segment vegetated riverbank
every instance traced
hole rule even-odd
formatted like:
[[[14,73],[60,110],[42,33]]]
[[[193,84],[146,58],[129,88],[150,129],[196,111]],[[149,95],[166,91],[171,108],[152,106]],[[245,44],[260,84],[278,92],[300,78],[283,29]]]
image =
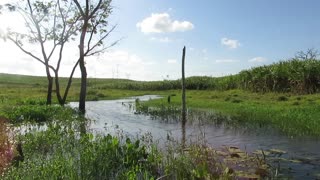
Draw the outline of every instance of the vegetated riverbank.
[[[269,177],[274,177],[273,172],[266,163],[263,155],[257,156],[253,156],[246,153],[235,147],[226,148],[222,150],[217,151],[201,143],[195,143],[182,148],[177,141],[168,141],[164,150],[160,151],[149,135],[142,135],[134,139],[127,138],[123,133],[116,136],[96,134],[89,129],[87,125],[90,121],[78,115],[77,111],[69,107],[51,106],[47,106],[41,101],[28,99],[19,104],[10,104],[15,107],[8,108],[3,113],[17,129],[11,148],[6,149],[13,156],[7,167],[0,169],[5,172],[1,175],[2,179],[95,179],[154,179],[162,177],[169,179],[232,179],[236,177],[252,178]],[[41,124],[45,124],[45,128],[37,129],[36,127]],[[18,151],[19,143],[22,150]],[[6,134],[2,130],[0,134]],[[28,122],[32,124],[24,124]]]
[[[246,73],[250,72],[251,76],[244,76],[242,72],[237,75],[218,78],[204,77],[193,77],[187,78],[187,103],[189,108],[209,110],[214,111],[223,115],[232,117],[233,122],[240,124],[248,124],[262,126],[271,126],[290,136],[310,136],[319,137],[320,133],[320,111],[318,111],[320,104],[320,96],[318,92],[319,75],[318,68],[319,61],[315,60],[302,61],[293,59],[293,60],[278,63],[268,66],[253,68]],[[176,94],[172,97],[170,106],[180,106],[180,82],[167,80],[152,82],[143,82],[119,79],[89,79],[88,88],[88,100],[100,100],[113,99],[150,94],[155,94],[162,95],[167,98],[160,100],[156,100],[145,104],[148,106],[170,105],[166,102],[169,95]],[[9,102],[15,102],[19,104],[24,97],[45,99],[46,79],[42,77],[0,74],[0,108]],[[79,87],[79,79],[75,79],[73,85],[70,90],[70,95],[67,101],[76,101],[78,97],[77,90]],[[63,79],[62,86],[66,83],[66,79]],[[308,91],[299,91],[305,89],[308,85]],[[269,86],[267,82],[274,83]],[[266,79],[270,76],[274,79]],[[269,89],[272,87],[277,89]]]
[[[147,145],[144,149],[154,149],[154,153],[149,156],[154,160],[149,160],[146,168],[139,163],[147,158],[138,152],[131,161],[140,162],[135,164],[114,166],[117,169],[104,169],[105,174],[98,176],[93,169],[83,170],[81,164],[94,167],[96,169],[103,168],[102,164],[109,163],[109,160],[101,160],[101,163],[91,159],[101,159],[106,148],[113,148],[111,143],[105,141],[117,141],[119,146],[109,151],[113,153],[124,152],[121,156],[115,157],[114,161],[125,163],[127,151],[118,149],[126,148],[126,140],[119,137],[109,137],[109,140],[104,137],[95,138],[91,139],[91,132],[86,132],[88,138],[81,141],[81,120],[77,120],[77,116],[73,111],[56,106],[45,106],[45,78],[6,75],[1,81],[0,90],[0,114],[10,119],[12,123],[18,123],[25,120],[40,122],[53,122],[48,129],[42,132],[30,132],[18,137],[29,150],[24,151],[25,156],[30,153],[30,161],[25,161],[26,164],[19,167],[33,167],[30,174],[21,168],[12,167],[6,175],[9,179],[13,177],[37,176],[35,172],[42,171],[41,177],[45,177],[55,168],[57,178],[67,175],[87,178],[108,176],[116,178],[125,177],[158,177],[162,175],[169,177],[195,177],[222,177],[249,176],[253,177],[264,176],[264,171],[259,169],[265,169],[263,161],[263,154],[253,161],[255,165],[249,165],[251,174],[242,174],[236,169],[221,165],[219,161],[220,155],[216,156],[218,164],[216,167],[211,164],[214,150],[195,144],[190,146],[187,154],[180,146],[166,150],[168,154],[163,154],[155,150],[152,144],[140,144]],[[248,122],[247,117],[252,116],[250,124],[273,125],[278,123],[267,120],[262,121],[258,118],[265,118],[265,114],[273,114],[277,111],[281,115],[284,107],[288,107],[288,112],[302,109],[301,112],[316,120],[318,116],[315,110],[311,111],[313,106],[319,103],[319,98],[317,94],[301,95],[295,95],[291,93],[258,93],[242,90],[217,91],[213,90],[187,90],[188,106],[192,108],[200,108],[206,110],[213,110],[235,117],[239,114],[245,112],[242,120],[238,120],[240,124]],[[180,106],[179,90],[154,91],[147,88],[143,90],[136,90],[116,89],[117,82],[121,83],[125,82],[137,84],[142,87],[149,82],[138,82],[126,80],[114,80],[90,79],[88,90],[89,100],[116,99],[116,98],[149,94],[159,94],[165,96],[163,100],[147,102],[148,106],[167,105]],[[250,155],[237,150],[235,155],[231,148],[224,152],[218,152],[227,158],[250,157]],[[76,100],[77,96],[75,89],[79,88],[76,80],[72,88],[69,101]],[[299,135],[316,135],[318,134],[290,132],[283,129],[285,133]],[[41,148],[41,158],[50,160],[44,162],[36,158]],[[69,145],[60,151],[55,147],[63,147],[65,143]],[[86,157],[83,163],[78,161],[81,156]],[[256,115],[262,107],[264,114]],[[89,173],[84,176],[78,173],[83,171]],[[177,96],[170,96],[170,105],[167,97],[173,94]],[[106,172],[117,172],[115,176]],[[289,129],[294,128],[288,122]],[[60,166],[70,163],[65,168]],[[104,144],[103,148],[96,144]],[[298,123],[304,124],[305,119]],[[71,121],[67,121],[68,117],[71,117]],[[49,146],[46,142],[53,142]],[[278,122],[283,121],[279,117]],[[155,152],[160,153],[156,157]],[[256,167],[257,163],[262,167]],[[273,176],[272,172],[267,175]],[[249,110],[240,111],[245,108]],[[72,156],[71,160],[66,162]],[[163,81],[167,83],[171,81]],[[137,140],[129,140],[134,142]],[[235,170],[235,173],[230,173]]]
[[[187,92],[187,101],[188,107],[194,110],[199,110],[212,111],[229,119],[228,123],[232,123],[236,125],[264,127],[263,126],[272,127],[290,136],[307,136],[320,137],[320,114],[319,110],[320,106],[320,98],[319,94],[307,95],[296,95],[288,93],[267,93],[263,94],[257,93],[252,93],[241,90],[217,91],[206,91],[208,90],[198,91],[192,90]],[[181,104],[181,96],[179,91],[171,91],[166,98],[149,101],[141,103],[144,109],[148,109],[148,107],[158,108],[159,110],[164,107],[173,109],[180,108]],[[170,103],[167,101],[170,95]]]

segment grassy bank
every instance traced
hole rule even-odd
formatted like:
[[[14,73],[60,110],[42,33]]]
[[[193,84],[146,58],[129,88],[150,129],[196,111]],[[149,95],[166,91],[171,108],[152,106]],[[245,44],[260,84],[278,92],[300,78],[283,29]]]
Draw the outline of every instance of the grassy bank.
[[[1,179],[133,179],[155,179],[159,178],[170,179],[232,179],[236,177],[249,178],[258,178],[273,175],[262,156],[252,156],[234,147],[217,151],[200,143],[191,144],[186,147],[182,147],[179,142],[175,140],[166,142],[166,146],[160,150],[152,140],[150,135],[143,134],[135,139],[129,139],[124,134],[114,135],[103,134],[99,135],[87,130],[87,124],[91,122],[79,116],[76,111],[68,107],[52,106],[48,107],[41,102],[33,101],[28,100],[23,104],[15,105],[15,108],[9,110],[4,114],[11,119],[11,123],[19,127],[20,131],[16,131],[9,147],[2,143],[0,149],[7,152],[0,157],[2,161],[6,160],[6,164],[0,167]],[[8,138],[5,122],[0,121],[0,134],[2,138],[0,142],[6,142]],[[37,129],[39,123],[46,123],[46,128],[41,130]],[[22,151],[19,151],[19,144]],[[21,129],[22,124],[25,128]],[[241,168],[238,164],[242,164]]]
[[[45,177],[63,178],[68,177],[90,179],[94,178],[131,179],[141,178],[154,179],[161,177],[181,179],[186,178],[205,178],[210,179],[219,178],[250,177],[273,176],[272,172],[266,172],[267,166],[262,157],[255,158],[239,150],[230,149],[217,151],[200,144],[193,144],[184,149],[173,141],[164,151],[159,151],[153,143],[147,142],[143,139],[127,139],[120,136],[96,136],[90,132],[84,132],[86,120],[78,117],[74,110],[57,106],[45,106],[46,78],[38,77],[0,74],[0,116],[4,116],[9,119],[10,123],[17,125],[24,122],[39,123],[47,123],[49,128],[41,132],[29,131],[15,137],[16,141],[10,146],[15,148],[20,141],[23,145],[25,161],[9,166],[5,166],[6,172],[3,178],[7,179]],[[204,88],[201,84],[208,82],[195,78],[188,78],[197,82],[196,90],[187,89],[187,103],[189,108],[210,111],[214,111],[223,115],[232,117],[233,123],[243,125],[271,126],[289,135],[310,136],[320,136],[319,111],[320,95],[314,94],[278,93],[267,92],[263,93],[239,89],[234,89],[221,91]],[[175,81],[141,82],[126,80],[104,79],[89,79],[88,92],[88,100],[95,100],[112,99],[149,94],[155,94],[164,95],[163,99],[146,102],[142,104],[151,107],[180,107],[180,90],[174,88]],[[75,78],[68,101],[74,101],[78,99],[79,80]],[[239,170],[233,164],[245,164],[249,168]],[[224,163],[226,159],[230,160],[232,165]],[[2,133],[2,137],[7,138],[6,133]],[[14,155],[20,155],[15,150]],[[170,103],[168,103],[168,96],[170,96]],[[242,163],[235,161],[235,157]],[[62,84],[66,82],[64,78]]]
[[[248,126],[252,125],[260,127],[266,126],[270,126],[281,131],[281,132],[291,136],[320,136],[320,114],[319,110],[320,106],[320,95],[316,94],[310,95],[296,95],[288,93],[268,93],[262,94],[249,92],[241,90],[217,91],[207,91],[209,90],[198,91],[192,90],[187,92],[187,103],[189,108],[194,109],[198,109],[217,112],[216,113],[231,117],[232,123],[239,125]],[[167,106],[180,107],[181,101],[181,96],[179,91],[172,91],[167,93],[176,95],[170,97],[170,104],[167,98],[157,100],[153,100],[148,102],[143,102],[144,105],[150,107],[156,107]]]
[[[253,92],[248,90],[238,89],[225,90],[223,91],[210,89],[210,78],[206,77],[197,78],[196,76],[188,79],[194,83],[189,82],[189,86],[194,85],[187,90],[187,103],[189,108],[198,109],[203,109],[220,113],[226,116],[231,116],[234,122],[240,124],[252,124],[260,126],[270,126],[280,130],[282,132],[291,136],[320,136],[320,114],[318,110],[320,105],[320,96],[316,93],[311,94],[286,92],[288,93],[270,92]],[[167,97],[172,94],[177,94],[171,98],[171,105],[180,107],[180,90],[175,90],[176,81],[141,82],[128,80],[114,79],[89,79],[88,92],[88,100],[97,100],[112,99],[149,94],[154,94],[163,95],[165,99],[147,102],[146,106],[159,106],[160,104],[168,106]],[[46,79],[41,77],[40,77],[0,74],[0,115],[7,111],[6,108],[12,108],[12,104],[22,104],[35,99],[43,100],[45,98],[46,86]],[[79,79],[75,79],[69,95],[68,101],[75,101],[78,99]],[[231,81],[229,77],[225,77],[226,82]],[[66,79],[62,79],[62,85],[66,83]],[[235,79],[231,82],[237,82]],[[161,90],[163,89],[172,89],[170,90]],[[228,83],[223,84],[228,86]]]

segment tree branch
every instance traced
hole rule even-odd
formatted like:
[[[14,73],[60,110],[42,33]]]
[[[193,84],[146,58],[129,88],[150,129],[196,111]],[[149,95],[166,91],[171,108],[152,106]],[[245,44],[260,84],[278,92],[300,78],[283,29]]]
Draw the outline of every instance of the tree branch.
[[[79,10],[81,15],[84,17],[85,15],[80,4],[79,4],[78,0],[73,0],[73,1],[76,5],[78,9]]]
[[[118,40],[114,42],[110,45],[101,49],[96,51],[89,54],[89,52],[86,53],[85,56],[91,56],[97,54],[98,54],[105,51],[105,50],[110,48],[111,47],[112,47],[122,40],[121,38],[120,40]]]
[[[117,25],[115,25],[109,30],[111,31],[109,31],[101,38],[100,39],[96,44],[89,49],[87,50],[87,54],[88,53],[98,46],[99,46],[99,45],[104,39],[108,37],[111,32],[115,29]],[[121,39],[113,43],[109,46],[108,47],[108,48],[113,46],[121,40]]]
[[[28,51],[21,46],[16,40],[12,39],[13,38],[9,36],[9,37],[6,38],[13,42],[17,47],[18,45],[18,48],[26,54],[37,60],[39,62],[44,65],[46,65],[45,62],[38,57],[33,54],[29,51]],[[49,65],[47,66],[54,71],[55,71],[55,68],[53,66]]]
[[[89,16],[89,18],[90,20],[93,16],[99,9],[102,2],[102,0],[99,0],[99,2],[95,8],[91,13]],[[87,2],[88,2],[88,1],[87,0]]]

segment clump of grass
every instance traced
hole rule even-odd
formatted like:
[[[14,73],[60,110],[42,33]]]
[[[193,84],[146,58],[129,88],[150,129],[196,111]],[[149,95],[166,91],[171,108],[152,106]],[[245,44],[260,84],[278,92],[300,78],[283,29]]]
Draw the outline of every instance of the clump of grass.
[[[276,99],[279,101],[288,101],[289,100],[288,97],[284,96],[280,96]]]
[[[20,100],[21,101],[17,103],[20,105],[46,105],[46,103],[45,99],[35,98],[27,98],[26,99]]]
[[[102,98],[106,97],[106,95],[102,93],[98,93],[97,96],[98,98]]]
[[[64,119],[64,115],[68,114],[72,114],[74,110],[70,108],[66,108],[61,106],[55,105],[50,106],[42,105],[21,105],[19,106],[14,106],[6,109],[6,115],[10,120],[11,123],[15,123],[30,122],[38,122],[36,123],[46,122],[59,119]]]
[[[148,152],[147,147],[138,140],[132,141],[129,139],[124,140],[110,135],[104,136],[95,136],[90,133],[77,131],[79,125],[63,124],[50,124],[47,130],[40,132],[30,132],[21,137],[24,143],[23,148],[25,156],[25,161],[21,162],[18,167],[12,166],[5,174],[4,179],[62,179],[65,177],[72,179],[127,179],[128,177],[144,179],[149,179],[157,176],[157,171],[153,169],[156,162],[149,159],[155,159],[155,151]]]
[[[300,105],[300,102],[299,101],[295,101],[292,105],[296,106]]]
[[[241,103],[243,101],[239,99],[234,99],[230,102],[235,103]]]

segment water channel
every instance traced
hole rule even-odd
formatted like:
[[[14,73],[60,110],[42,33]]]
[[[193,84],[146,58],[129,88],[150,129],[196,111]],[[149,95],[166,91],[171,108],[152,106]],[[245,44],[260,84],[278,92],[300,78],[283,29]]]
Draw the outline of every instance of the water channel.
[[[254,131],[243,128],[231,128],[227,126],[211,124],[187,123],[186,130],[187,140],[197,142],[200,140],[215,148],[226,146],[235,146],[250,153],[259,150],[263,150],[267,151],[271,149],[278,149],[284,152],[280,156],[288,161],[279,163],[278,165],[290,179],[320,179],[320,140],[313,138],[299,138],[289,137],[268,129],[261,128]],[[95,132],[107,134],[108,133],[113,134],[121,132],[131,137],[136,137],[143,134],[150,133],[155,142],[159,142],[160,145],[169,138],[167,137],[179,140],[181,137],[181,125],[178,121],[173,122],[169,122],[155,119],[147,115],[139,114],[134,113],[129,106],[134,103],[137,97],[142,101],[161,97],[152,95],[146,96],[134,97],[126,99],[117,100],[95,101],[87,102],[87,107],[86,116],[94,121],[90,125],[89,129]],[[71,103],[71,106],[75,106],[76,104]]]

